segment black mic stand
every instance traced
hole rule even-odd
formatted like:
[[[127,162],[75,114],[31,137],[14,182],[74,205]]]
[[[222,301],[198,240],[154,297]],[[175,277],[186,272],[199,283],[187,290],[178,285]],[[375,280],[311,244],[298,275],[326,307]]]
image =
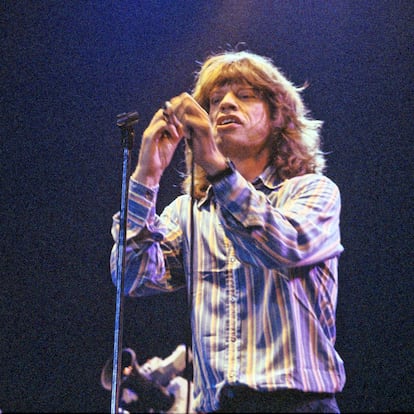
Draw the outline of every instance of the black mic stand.
[[[134,131],[132,126],[139,121],[137,112],[130,112],[117,115],[117,125],[121,130],[121,142],[123,149],[122,182],[120,218],[118,247],[117,266],[116,293],[116,309],[114,335],[113,362],[111,397],[111,414],[119,414],[120,379],[121,381],[121,358],[120,353],[122,349],[123,320],[124,296],[124,282],[126,241],[127,217],[127,207],[129,183],[131,158],[131,152],[133,145]]]

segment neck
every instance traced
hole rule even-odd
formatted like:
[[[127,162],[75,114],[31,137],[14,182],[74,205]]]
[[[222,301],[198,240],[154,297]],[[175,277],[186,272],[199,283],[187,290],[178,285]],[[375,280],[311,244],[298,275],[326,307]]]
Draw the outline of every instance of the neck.
[[[252,182],[254,181],[256,177],[260,175],[265,169],[268,166],[269,160],[267,153],[266,156],[260,156],[256,158],[249,158],[245,159],[239,158],[231,158],[235,166],[238,171],[247,181]]]

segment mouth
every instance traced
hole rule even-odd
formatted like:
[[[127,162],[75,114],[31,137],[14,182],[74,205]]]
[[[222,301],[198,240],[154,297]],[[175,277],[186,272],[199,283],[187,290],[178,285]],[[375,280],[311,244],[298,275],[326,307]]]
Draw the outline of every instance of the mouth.
[[[241,124],[241,120],[238,117],[230,115],[225,115],[227,116],[221,116],[217,118],[216,125],[218,126],[237,125]]]

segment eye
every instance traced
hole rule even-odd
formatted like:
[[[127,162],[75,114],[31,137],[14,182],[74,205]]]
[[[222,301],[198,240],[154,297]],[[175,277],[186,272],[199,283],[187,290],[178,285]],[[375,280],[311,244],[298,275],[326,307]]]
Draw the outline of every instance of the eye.
[[[253,89],[241,89],[237,92],[237,96],[239,99],[246,100],[254,99],[258,98],[258,96],[257,92]]]
[[[213,106],[219,104],[222,99],[222,96],[217,94],[213,95],[209,98],[210,105]]]

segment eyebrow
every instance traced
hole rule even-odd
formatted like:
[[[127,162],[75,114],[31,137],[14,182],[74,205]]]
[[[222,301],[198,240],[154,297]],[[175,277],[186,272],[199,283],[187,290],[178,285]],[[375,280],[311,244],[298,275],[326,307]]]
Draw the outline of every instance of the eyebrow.
[[[246,84],[236,84],[236,90],[244,89],[251,90],[257,92],[258,90],[258,89],[250,85]],[[220,85],[222,86],[217,86],[210,90],[209,96],[215,93],[219,92],[224,88],[228,86],[226,85]]]

